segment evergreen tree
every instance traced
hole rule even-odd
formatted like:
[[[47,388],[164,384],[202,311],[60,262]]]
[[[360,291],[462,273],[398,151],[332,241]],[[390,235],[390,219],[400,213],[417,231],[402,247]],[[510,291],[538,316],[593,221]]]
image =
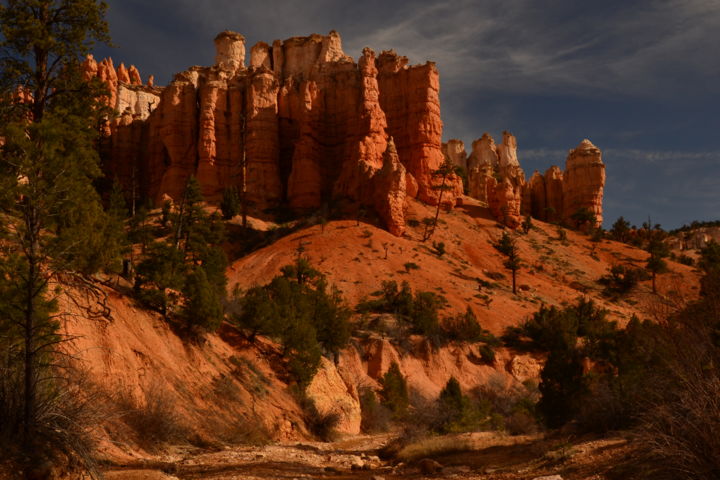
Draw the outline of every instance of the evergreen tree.
[[[649,255],[646,266],[651,273],[652,277],[652,292],[657,294],[656,281],[657,275],[668,271],[667,264],[664,259],[669,255],[669,249],[665,243],[661,239],[655,238],[651,238],[646,249],[650,255]]]
[[[12,334],[19,336],[12,360],[8,359],[4,368],[22,372],[22,397],[17,405],[23,412],[12,433],[28,448],[44,436],[55,435],[57,429],[47,415],[42,416],[38,406],[57,403],[58,377],[48,372],[57,344],[57,325],[51,314],[55,306],[48,294],[48,287],[55,272],[69,270],[91,273],[115,259],[87,257],[98,249],[98,236],[88,235],[96,228],[107,225],[99,197],[91,182],[100,175],[96,148],[97,128],[105,113],[99,102],[101,91],[97,82],[85,82],[80,71],[80,61],[96,41],[109,41],[107,24],[104,19],[106,3],[93,0],[7,0],[0,8],[1,46],[5,54],[0,65],[0,137],[4,138],[0,159],[0,207],[9,228],[2,256],[3,284],[2,311],[11,312]]]
[[[554,428],[561,426],[574,416],[579,411],[581,398],[587,391],[586,380],[583,375],[582,356],[578,350],[574,348],[552,350],[541,373],[541,381],[539,388],[542,396],[537,406],[543,415],[548,426]]]
[[[382,400],[382,404],[390,409],[396,418],[401,417],[406,413],[409,403],[407,384],[405,378],[402,374],[398,365],[395,361],[391,365],[381,380],[382,388],[380,394]]]
[[[615,240],[620,242],[627,243],[630,239],[630,224],[621,215],[615,222],[612,226],[610,231],[611,237]]]
[[[224,189],[221,205],[222,216],[224,220],[229,220],[239,214],[241,209],[241,203],[240,196],[236,187],[235,186]]]
[[[707,273],[709,273],[720,268],[720,244],[714,240],[710,240],[705,246],[701,248],[700,253],[701,256],[699,262],[699,266]]]
[[[517,294],[516,283],[516,277],[517,271],[522,267],[522,262],[519,253],[519,249],[515,238],[511,236],[506,232],[503,232],[501,239],[493,245],[498,251],[507,257],[503,265],[512,272],[512,288],[513,294]]]
[[[350,336],[350,310],[345,306],[337,289],[329,288],[325,276],[312,267],[306,257],[298,257],[295,263],[281,268],[281,275],[276,276],[268,285],[250,288],[241,298],[235,298],[231,304],[233,321],[250,332],[249,338],[253,339],[259,333],[279,340],[283,347],[283,355],[288,361],[288,369],[301,386],[306,386],[312,379],[320,364],[320,357],[323,352],[336,358],[340,350],[346,346]]]
[[[182,313],[185,320],[185,326],[191,332],[198,333],[217,330],[222,322],[224,312],[221,298],[218,294],[217,289],[210,283],[204,269],[200,267],[194,267],[186,278],[184,287],[182,292],[186,300],[186,302]]]
[[[178,292],[182,293],[185,303],[182,313],[188,331],[199,333],[216,329],[221,323],[223,312],[222,301],[225,297],[227,258],[220,245],[225,239],[224,225],[217,214],[208,215],[205,211],[199,184],[194,177],[189,177],[178,211],[170,213],[171,235],[167,238],[151,243],[147,254],[137,268],[135,287],[136,295],[147,305],[161,312],[169,320],[177,300]],[[149,239],[149,230],[140,226],[145,223],[142,218],[133,223],[138,225],[138,237],[144,240]]]
[[[438,169],[432,172],[433,176],[441,178],[441,183],[432,187],[435,190],[439,192],[437,203],[436,212],[431,225],[427,224],[422,240],[423,242],[431,238],[434,233],[437,226],[443,195],[445,191],[449,191],[453,188],[446,183],[449,177],[455,174],[455,169],[450,159],[446,158],[445,160]]]

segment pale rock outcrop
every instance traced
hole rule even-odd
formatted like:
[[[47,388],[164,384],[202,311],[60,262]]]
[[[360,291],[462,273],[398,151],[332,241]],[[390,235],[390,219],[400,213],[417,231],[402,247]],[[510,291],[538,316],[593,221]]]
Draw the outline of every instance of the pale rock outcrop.
[[[154,75],[149,75],[148,78],[146,86],[151,87],[155,86],[154,85]]]
[[[468,184],[469,195],[482,201],[487,203],[487,180],[492,177],[499,167],[499,159],[497,149],[494,140],[488,133],[484,133],[480,139],[473,141],[472,146],[472,151],[467,160],[468,180]]]
[[[244,67],[245,51],[245,40],[244,36],[238,33],[229,31],[224,31],[217,35],[214,41],[216,49],[215,65],[222,70],[228,71],[232,73]]]
[[[250,66],[255,68],[262,67],[269,69],[272,69],[272,58],[271,47],[267,43],[263,42],[259,42],[251,48]]]
[[[401,360],[397,351],[387,339],[378,339],[376,338],[369,341],[365,347],[365,356],[367,363],[367,373],[371,378],[378,379],[382,377],[389,369],[393,362],[401,365]]]
[[[306,394],[313,402],[319,413],[324,415],[337,413],[339,420],[336,428],[337,432],[356,435],[360,433],[361,419],[361,414],[359,398],[356,387],[351,384],[346,384],[333,363],[326,358],[322,357],[321,365],[307,389]]]
[[[450,161],[453,165],[461,167],[465,169],[467,168],[467,156],[464,144],[461,140],[455,139],[451,139],[446,143],[442,143],[442,151],[445,159]]]
[[[524,382],[528,380],[534,380],[539,378],[542,368],[542,364],[532,357],[528,355],[515,355],[509,361],[506,368],[513,378],[519,382]]]

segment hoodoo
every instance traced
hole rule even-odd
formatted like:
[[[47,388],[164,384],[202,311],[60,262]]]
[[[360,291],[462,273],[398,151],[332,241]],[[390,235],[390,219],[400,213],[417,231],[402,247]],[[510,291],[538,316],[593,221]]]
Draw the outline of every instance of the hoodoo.
[[[112,122],[105,150],[105,169],[129,191],[156,201],[167,195],[178,200],[190,175],[198,177],[206,200],[219,202],[225,189],[244,185],[249,205],[258,211],[284,204],[299,210],[311,210],[340,199],[375,209],[393,233],[401,234],[404,228],[405,195],[436,205],[438,198],[437,179],[432,174],[443,162],[439,97],[439,75],[433,63],[408,67],[408,60],[389,50],[376,57],[373,51],[365,48],[357,63],[343,52],[338,32],[257,44],[251,48],[249,66],[245,66],[245,40],[241,34],[226,31],[215,37],[216,55],[214,67],[193,67],[176,75],[172,82],[164,88],[142,85],[136,68],[114,70],[111,60],[104,60],[99,67],[90,57],[85,66],[88,77],[99,76],[112,92],[108,102],[121,116]],[[443,205],[453,207],[463,191],[460,177],[450,177],[452,192],[443,196]],[[394,139],[392,146],[387,144],[391,135]]]
[[[517,139],[508,132],[503,132],[503,142],[498,146],[487,132],[472,143],[472,151],[466,161],[469,196],[487,203],[494,217],[513,229],[521,224],[522,216],[528,215],[546,222],[560,222],[572,227],[578,227],[575,213],[585,210],[595,217],[595,226],[600,225],[603,219],[602,199],[605,182],[605,166],[602,161],[601,151],[587,139],[583,140],[578,147],[569,152],[564,173],[558,166],[551,166],[544,175],[535,171],[528,182],[517,158]],[[443,145],[443,152],[447,159],[456,164],[466,155],[461,141],[454,139]]]

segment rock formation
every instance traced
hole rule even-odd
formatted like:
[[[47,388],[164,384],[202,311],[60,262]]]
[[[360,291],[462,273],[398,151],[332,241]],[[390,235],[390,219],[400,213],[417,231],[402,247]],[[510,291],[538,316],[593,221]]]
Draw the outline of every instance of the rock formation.
[[[243,35],[224,31],[215,39],[216,57],[213,67],[193,67],[176,75],[168,87],[142,86],[136,68],[114,70],[111,60],[101,62],[94,74],[92,62],[86,62],[87,76],[99,76],[108,86],[112,96],[107,100],[122,116],[114,124],[105,157],[106,170],[120,180],[127,190],[157,201],[164,195],[179,199],[189,176],[197,176],[207,201],[218,202],[226,188],[236,187],[245,193],[249,207],[257,211],[285,204],[296,210],[312,210],[339,199],[375,208],[390,230],[399,235],[404,231],[404,205],[407,195],[437,205],[440,179],[434,173],[442,163],[438,71],[433,63],[409,67],[406,58],[384,51],[377,59],[371,49],[365,49],[357,63],[343,53],[340,36],[334,31],[325,36],[294,37],[284,41],[260,42],[251,48],[249,66],[245,67],[245,45]],[[451,208],[462,194],[462,181],[453,175],[447,180],[452,191],[443,195],[443,205]],[[394,145],[388,145],[388,137],[394,137]]]
[[[472,144],[472,151],[467,160],[468,178],[468,188],[470,196],[486,202],[488,201],[487,194],[487,180],[492,177],[499,166],[499,160],[496,146],[494,140],[489,134],[485,133],[480,139],[475,140]]]
[[[564,222],[574,226],[573,214],[582,209],[586,209],[595,216],[596,224],[601,224],[603,219],[602,214],[602,208],[603,190],[605,182],[605,167],[602,161],[601,151],[588,140],[584,139],[575,149],[569,152],[563,177],[563,201],[562,218]]]
[[[445,159],[450,161],[453,165],[461,167],[465,169],[467,168],[467,155],[465,150],[464,143],[460,140],[452,139],[445,143],[442,144],[442,151]]]
[[[512,228],[519,226],[525,214],[547,222],[562,222],[568,226],[579,227],[572,215],[585,208],[596,217],[596,226],[602,223],[602,201],[605,178],[605,173],[600,150],[588,140],[583,140],[578,147],[569,153],[564,173],[556,166],[551,167],[543,174],[535,172],[528,182],[518,160],[516,138],[508,132],[503,132],[503,142],[497,146],[492,137],[487,133],[473,142],[471,154],[467,158],[468,189],[469,196],[486,202],[495,218]],[[442,146],[447,158],[464,158],[465,153],[460,140],[451,140]]]

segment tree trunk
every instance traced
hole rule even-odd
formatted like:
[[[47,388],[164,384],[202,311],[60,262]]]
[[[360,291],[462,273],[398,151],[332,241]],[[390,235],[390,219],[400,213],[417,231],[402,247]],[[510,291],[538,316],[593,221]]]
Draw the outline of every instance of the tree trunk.
[[[431,229],[428,235],[426,228],[426,232],[424,235],[423,241],[425,241],[431,237],[434,233],[437,223],[441,206],[442,197],[444,192],[446,182],[447,174],[445,174],[442,179],[442,183],[440,189],[440,193],[438,198],[438,202],[434,219],[432,226],[432,231]]]
[[[24,335],[24,398],[23,427],[23,443],[27,446],[34,430],[36,405],[35,360],[35,299],[37,295],[37,286],[40,272],[39,259],[39,243],[38,239],[39,231],[36,207],[28,204],[25,216],[26,231],[25,238],[28,245],[27,258],[27,275],[25,288]]]

